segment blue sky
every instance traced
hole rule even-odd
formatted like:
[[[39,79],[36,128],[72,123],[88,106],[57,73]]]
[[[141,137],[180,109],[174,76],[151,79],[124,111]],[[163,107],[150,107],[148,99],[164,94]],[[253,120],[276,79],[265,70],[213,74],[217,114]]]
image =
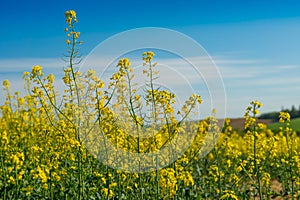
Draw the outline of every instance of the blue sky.
[[[32,66],[38,64],[44,66],[45,70],[50,73],[62,67],[61,59],[66,47],[64,42],[66,38],[63,31],[65,27],[64,12],[70,9],[76,10],[79,19],[78,28],[81,32],[84,43],[82,50],[83,55],[87,55],[94,47],[107,38],[126,30],[144,27],[158,27],[167,28],[181,32],[192,38],[204,47],[214,60],[222,76],[227,97],[227,116],[232,117],[242,116],[245,108],[252,99],[262,100],[264,107],[261,112],[280,110],[282,106],[287,107],[300,104],[299,94],[300,90],[300,2],[296,0],[278,1],[211,1],[207,0],[189,1],[82,1],[55,1],[36,1],[2,1],[0,9],[0,81],[10,79],[14,90],[22,89],[21,79],[23,71],[30,70]],[[3,92],[0,92],[3,103]]]

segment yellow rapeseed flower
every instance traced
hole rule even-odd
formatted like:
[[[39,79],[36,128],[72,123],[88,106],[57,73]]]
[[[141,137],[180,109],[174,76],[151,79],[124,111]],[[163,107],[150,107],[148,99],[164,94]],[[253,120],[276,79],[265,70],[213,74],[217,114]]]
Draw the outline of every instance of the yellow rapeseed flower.
[[[224,195],[222,195],[220,199],[223,200],[223,199],[226,200],[224,199],[229,200],[238,200],[238,198],[235,194],[234,191],[230,190],[226,190],[224,191]]]
[[[42,67],[38,65],[36,65],[32,67],[32,76],[34,77],[43,75],[42,74]]]
[[[74,10],[70,10],[65,12],[65,17],[67,18],[71,18],[76,19],[77,17],[76,16],[76,12]]]
[[[142,59],[146,62],[144,63],[149,63],[153,58],[155,56],[154,52],[150,51],[146,52],[145,51],[142,55]]]
[[[4,80],[3,82],[3,86],[6,88],[9,88],[10,86],[10,82],[8,80]]]
[[[280,112],[279,117],[279,122],[284,123],[285,122],[289,122],[290,120],[290,114],[287,112]]]

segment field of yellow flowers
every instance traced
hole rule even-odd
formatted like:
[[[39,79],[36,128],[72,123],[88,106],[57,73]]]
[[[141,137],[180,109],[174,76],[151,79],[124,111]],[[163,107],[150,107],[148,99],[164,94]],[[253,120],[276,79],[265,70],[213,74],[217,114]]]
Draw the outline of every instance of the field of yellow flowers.
[[[146,51],[142,56],[145,77],[148,79],[144,96],[137,93],[137,87],[133,82],[134,72],[129,59],[125,58],[120,59],[117,65],[117,72],[112,75],[110,81],[107,85],[95,75],[95,71],[90,70],[85,74],[80,73],[76,68],[79,57],[80,33],[74,29],[77,22],[76,11],[70,10],[65,13],[67,26],[66,31],[68,52],[68,65],[63,71],[64,93],[59,95],[54,86],[55,78],[53,74],[45,75],[41,66],[34,66],[30,72],[24,72],[24,85],[27,91],[25,96],[10,90],[10,81],[4,80],[3,85],[7,100],[0,108],[0,199],[179,199],[300,199],[300,137],[289,127],[290,117],[288,113],[283,112],[278,116],[282,126],[279,133],[274,133],[263,124],[257,123],[256,118],[262,105],[259,101],[252,101],[245,112],[245,129],[241,132],[234,131],[230,125],[230,119],[225,119],[223,128],[219,128],[217,119],[212,116],[198,122],[189,120],[189,116],[201,102],[200,96],[195,94],[188,98],[180,111],[174,109],[176,94],[155,87],[154,81],[158,78],[154,60],[155,53]],[[143,114],[143,105],[149,108],[147,114]],[[152,155],[147,157],[132,156],[132,155]],[[189,147],[182,149],[187,142]],[[126,118],[126,123],[121,122]]]

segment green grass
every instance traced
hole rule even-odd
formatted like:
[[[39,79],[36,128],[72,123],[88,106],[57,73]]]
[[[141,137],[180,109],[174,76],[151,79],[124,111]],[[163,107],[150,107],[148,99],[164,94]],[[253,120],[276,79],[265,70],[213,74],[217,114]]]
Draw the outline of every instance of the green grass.
[[[290,127],[294,130],[298,132],[300,132],[300,118],[295,118],[297,119],[292,119],[290,123]],[[278,123],[273,123],[266,126],[273,131],[277,132],[279,131],[279,127],[282,127],[283,125],[282,123],[276,122]]]

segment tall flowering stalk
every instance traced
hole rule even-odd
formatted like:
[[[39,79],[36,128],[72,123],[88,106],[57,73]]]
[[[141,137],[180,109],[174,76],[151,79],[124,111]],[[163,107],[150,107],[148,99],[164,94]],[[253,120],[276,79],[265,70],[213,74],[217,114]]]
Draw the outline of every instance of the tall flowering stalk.
[[[69,85],[70,89],[71,96],[74,95],[76,96],[77,104],[76,110],[81,109],[81,100],[80,98],[82,94],[80,93],[80,89],[78,85],[78,82],[77,77],[80,73],[79,72],[75,70],[74,65],[79,63],[76,59],[80,58],[78,48],[77,50],[77,45],[81,45],[81,41],[78,41],[79,35],[80,37],[80,32],[76,32],[75,27],[75,23],[79,22],[78,21],[77,18],[76,13],[74,10],[70,10],[65,12],[65,16],[67,25],[67,29],[66,27],[65,31],[67,34],[68,40],[67,38],[66,42],[69,48],[67,51],[68,54],[65,56],[69,59],[68,60],[69,65],[66,71],[67,78],[66,78],[64,79],[65,83]],[[83,191],[82,168],[82,156],[81,152],[82,152],[81,146],[82,142],[80,136],[81,116],[77,117],[78,116],[74,116],[77,122],[76,128],[77,138],[80,144],[78,147],[77,158],[78,156],[77,164],[78,162],[78,196],[79,200],[81,200],[83,195]],[[71,78],[71,80],[74,85],[74,90],[72,89],[72,85],[70,81],[68,78]],[[79,115],[81,114],[80,110],[78,114],[75,111],[75,115]],[[76,94],[72,94],[72,91],[76,92],[74,93]]]
[[[284,165],[286,166],[285,171],[287,175],[288,173],[288,180],[290,181],[287,181],[288,189],[290,190],[292,199],[295,199],[295,183],[296,177],[294,173],[295,160],[294,153],[294,142],[293,131],[290,127],[290,114],[287,112],[280,112],[279,117],[279,122],[283,124],[283,129],[281,126],[281,130],[283,131],[285,137],[285,141],[288,153],[288,156],[286,161],[285,159]]]
[[[253,154],[254,170],[252,170],[252,178],[254,178],[256,182],[255,185],[259,195],[260,200],[262,200],[263,199],[262,186],[261,180],[262,176],[262,174],[260,170],[261,168],[259,163],[261,162],[258,157],[258,147],[257,149],[258,137],[257,120],[256,118],[259,113],[259,108],[263,106],[262,105],[259,101],[252,101],[250,106],[246,109],[246,112],[244,116],[245,120],[245,128],[253,137]]]

